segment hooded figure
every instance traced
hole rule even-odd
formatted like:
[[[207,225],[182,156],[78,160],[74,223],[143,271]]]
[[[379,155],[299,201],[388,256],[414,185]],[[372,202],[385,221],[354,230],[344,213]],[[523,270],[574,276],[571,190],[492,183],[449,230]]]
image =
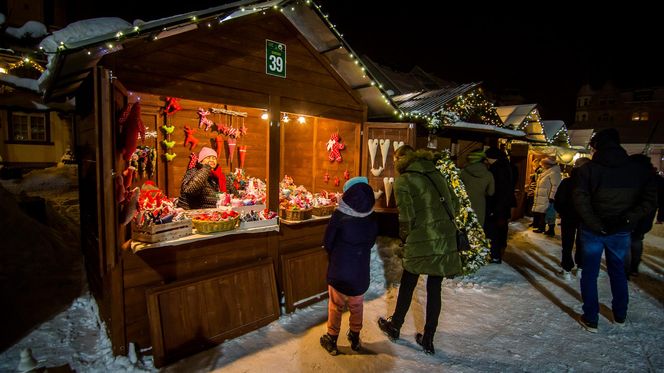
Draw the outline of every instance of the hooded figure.
[[[328,291],[329,296],[327,333],[320,338],[321,346],[333,355],[339,354],[336,343],[340,331],[342,314],[346,305],[350,311],[348,336],[353,350],[359,350],[360,346],[359,332],[362,328],[363,312],[363,296],[369,287],[370,279],[370,259],[371,249],[375,243],[378,232],[378,224],[373,209],[375,202],[373,190],[368,184],[366,177],[354,177],[347,181],[343,188],[344,192],[338,207],[332,215],[326,230],[323,244],[329,258],[327,275]]]
[[[486,206],[486,197],[494,195],[495,189],[495,184],[493,176],[484,162],[486,158],[485,153],[481,149],[470,152],[467,156],[468,163],[461,172],[460,177],[463,182],[471,203],[472,208],[476,214],[480,225],[484,225]]]

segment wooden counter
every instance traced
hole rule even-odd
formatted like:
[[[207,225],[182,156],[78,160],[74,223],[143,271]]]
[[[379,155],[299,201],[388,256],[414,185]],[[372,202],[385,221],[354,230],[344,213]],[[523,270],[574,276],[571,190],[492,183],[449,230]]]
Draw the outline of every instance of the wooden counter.
[[[321,247],[329,216],[298,222],[282,222],[278,225],[204,235],[198,234],[154,244],[134,242],[122,255],[125,320],[127,341],[136,343],[139,348],[153,346],[156,366],[160,366],[174,360],[269,324],[280,316],[279,298],[283,292],[286,313],[318,301],[327,296],[326,272],[327,268],[327,252]]]

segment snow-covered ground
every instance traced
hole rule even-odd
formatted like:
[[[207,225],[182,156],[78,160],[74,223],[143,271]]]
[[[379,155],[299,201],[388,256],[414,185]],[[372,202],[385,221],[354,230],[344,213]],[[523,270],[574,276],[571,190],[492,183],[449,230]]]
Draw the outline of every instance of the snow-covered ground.
[[[443,281],[443,307],[435,340],[436,355],[425,355],[414,341],[414,334],[423,327],[425,299],[424,280],[420,281],[398,343],[392,343],[381,333],[375,322],[377,317],[390,315],[395,307],[397,289],[391,285],[398,281],[400,265],[389,244],[382,242],[372,255],[372,282],[365,301],[365,324],[361,335],[364,349],[361,353],[353,352],[344,336],[338,341],[342,355],[332,357],[319,346],[318,338],[326,332],[327,302],[323,301],[285,316],[265,327],[178,362],[162,370],[168,372],[270,372],[410,372],[433,371],[476,372],[496,371],[653,372],[664,370],[664,225],[658,225],[646,236],[641,275],[630,282],[630,305],[626,326],[617,328],[611,321],[609,282],[605,270],[600,273],[599,288],[602,306],[598,334],[591,334],[582,329],[573,318],[581,311],[578,277],[566,282],[557,276],[560,248],[559,226],[554,239],[526,230],[528,219],[511,223],[509,245],[503,264],[486,266],[473,276]],[[36,318],[32,329],[0,354],[0,371],[16,371],[21,350],[30,347],[40,366],[59,366],[67,364],[78,372],[121,372],[156,371],[147,350],[135,363],[126,357],[112,357],[109,341],[97,315],[95,303],[83,285],[73,286],[70,281],[63,285],[79,292],[78,296],[55,295],[52,301],[65,307],[47,319]],[[42,242],[27,244],[18,239],[11,241],[19,247],[7,248],[5,234],[20,234],[14,224],[10,232],[3,226],[0,272],[3,283],[21,281],[32,286],[43,283],[40,276],[49,275],[47,267],[40,273],[29,272],[31,258],[43,256]],[[5,278],[8,266],[4,259],[13,255],[21,257],[26,268],[20,275],[31,274],[32,280]],[[25,300],[44,292],[36,290],[20,299]],[[348,314],[344,314],[342,333],[347,331]],[[2,323],[13,323],[10,313],[2,317]],[[47,305],[32,303],[33,310]],[[7,195],[1,193],[3,210]],[[4,226],[19,217],[0,222]],[[52,228],[40,226],[44,233]],[[80,259],[71,262],[80,266]],[[8,306],[16,302],[9,298]],[[70,301],[63,306],[62,299]]]

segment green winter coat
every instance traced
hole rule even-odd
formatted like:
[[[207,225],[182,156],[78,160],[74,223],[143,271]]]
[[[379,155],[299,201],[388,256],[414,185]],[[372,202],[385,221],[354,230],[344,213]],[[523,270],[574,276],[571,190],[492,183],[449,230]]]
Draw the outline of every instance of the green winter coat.
[[[495,184],[493,176],[484,163],[480,162],[467,165],[461,172],[460,177],[463,182],[471,203],[471,206],[478,218],[480,225],[484,224],[486,208],[486,197],[494,195],[495,189]]]
[[[461,273],[462,265],[456,246],[456,227],[443,207],[438,193],[428,178],[421,174],[426,173],[436,184],[450,212],[454,214],[458,207],[458,201],[449,188],[446,179],[435,167],[431,160],[421,152],[414,152],[404,162],[404,166],[394,184],[394,189],[399,215],[400,237],[405,241],[403,257],[403,268],[411,273],[441,276],[453,276]]]

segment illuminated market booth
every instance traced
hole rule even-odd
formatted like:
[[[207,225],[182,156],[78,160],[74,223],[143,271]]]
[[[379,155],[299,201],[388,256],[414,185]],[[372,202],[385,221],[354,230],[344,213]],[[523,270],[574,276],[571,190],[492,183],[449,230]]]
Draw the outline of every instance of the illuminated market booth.
[[[117,354],[126,354],[132,344],[141,349],[151,347],[157,367],[267,324],[285,313],[319,300],[326,295],[327,254],[321,247],[323,233],[346,179],[383,168],[371,181],[381,205],[394,206],[389,190],[394,177],[391,154],[400,144],[415,144],[412,124],[366,123],[368,111],[375,117],[393,118],[394,108],[317,6],[309,2],[251,2],[247,1],[134,25],[113,18],[79,22],[78,29],[88,26],[108,30],[92,38],[69,38],[65,28],[51,40],[50,74],[42,81],[48,100],[77,95],[76,135],[80,174],[82,238],[89,280]]]

